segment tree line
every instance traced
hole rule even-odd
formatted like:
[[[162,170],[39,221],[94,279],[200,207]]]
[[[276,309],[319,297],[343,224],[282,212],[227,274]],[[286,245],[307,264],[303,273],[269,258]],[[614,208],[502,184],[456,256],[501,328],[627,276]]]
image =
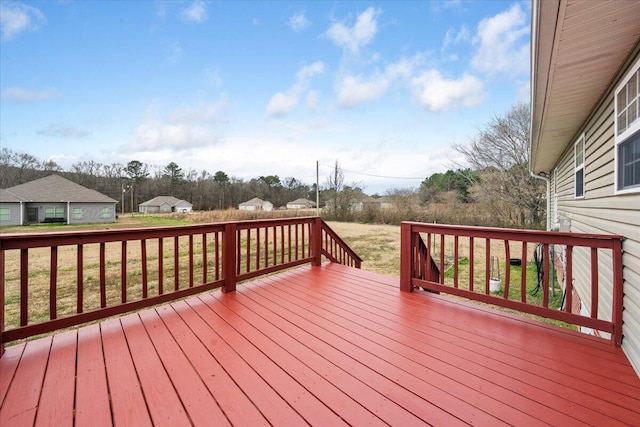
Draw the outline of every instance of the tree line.
[[[344,175],[338,162],[319,188],[320,204],[325,207],[324,213],[329,219],[395,223],[404,220],[427,221],[538,228],[543,226],[546,205],[544,184],[528,172],[529,108],[528,104],[516,104],[505,115],[493,117],[466,145],[455,144],[451,146],[467,160],[465,165],[426,177],[418,188],[391,188],[384,193],[393,207],[383,214],[372,203],[356,205],[354,201],[371,200],[358,185],[344,183]],[[276,208],[299,198],[316,200],[316,183],[308,184],[294,177],[281,178],[277,175],[260,176],[247,180],[229,175],[221,170],[214,173],[204,170],[184,169],[173,161],[164,166],[150,165],[134,159],[125,164],[117,163],[104,164],[93,160],[76,162],[66,170],[52,160],[41,160],[28,153],[13,151],[5,147],[0,150],[0,188],[7,188],[55,173],[81,185],[98,191],[120,202],[118,211],[136,212],[138,204],[157,196],[168,195],[191,202],[195,210],[210,210],[234,208],[240,203],[255,197],[272,202]]]

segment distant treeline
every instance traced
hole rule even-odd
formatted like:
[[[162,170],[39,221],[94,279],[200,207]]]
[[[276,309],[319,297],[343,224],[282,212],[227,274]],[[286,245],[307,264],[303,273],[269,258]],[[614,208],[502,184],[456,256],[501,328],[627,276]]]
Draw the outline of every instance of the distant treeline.
[[[316,201],[316,184],[307,184],[294,177],[281,178],[277,175],[260,176],[247,181],[227,174],[223,170],[212,173],[208,171],[185,170],[173,161],[165,166],[152,166],[134,159],[126,164],[117,163],[105,164],[94,161],[83,161],[75,163],[66,170],[52,160],[43,161],[30,154],[3,148],[0,152],[0,188],[6,188],[27,182],[55,173],[81,185],[95,190],[124,203],[125,212],[129,212],[137,210],[137,204],[160,195],[168,195],[187,200],[192,203],[195,210],[229,209],[254,197],[272,202],[275,207],[281,207],[298,198],[303,198]],[[445,199],[444,195],[453,192],[464,202],[471,202],[468,189],[474,172],[466,170],[434,174],[424,180],[419,189],[391,189],[385,194],[410,198],[419,204],[441,202]],[[320,183],[321,207],[332,190]],[[356,196],[364,195],[363,191],[356,187],[347,187]]]

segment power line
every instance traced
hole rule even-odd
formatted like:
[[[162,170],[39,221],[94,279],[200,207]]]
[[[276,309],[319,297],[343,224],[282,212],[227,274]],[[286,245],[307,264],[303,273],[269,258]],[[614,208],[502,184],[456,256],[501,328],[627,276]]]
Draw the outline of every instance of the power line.
[[[360,175],[379,178],[390,179],[414,180],[419,180],[421,181],[425,179],[425,177],[407,177],[389,176],[373,174],[344,169],[345,168],[339,167],[343,172],[347,172],[355,174]],[[335,165],[320,164],[321,166],[326,167],[333,169]]]

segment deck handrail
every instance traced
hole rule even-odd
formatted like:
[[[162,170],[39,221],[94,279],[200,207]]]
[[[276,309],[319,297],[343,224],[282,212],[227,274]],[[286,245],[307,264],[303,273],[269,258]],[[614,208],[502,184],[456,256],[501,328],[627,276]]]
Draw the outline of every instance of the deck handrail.
[[[620,347],[622,339],[623,278],[622,269],[622,236],[614,235],[559,232],[403,222],[401,226],[401,254],[400,287],[403,291],[411,291],[416,288],[445,293],[575,325],[596,330],[603,336],[610,334],[610,341]],[[542,279],[541,287],[542,299],[540,306],[527,300],[527,262],[535,245],[540,245],[544,255],[540,266]],[[573,312],[573,293],[577,277],[590,292],[586,299],[589,315]],[[492,256],[497,256],[502,260],[504,284],[498,292],[490,292]],[[552,275],[555,271],[562,276],[560,286],[564,296],[563,303],[558,309],[550,306],[550,287],[555,288]],[[461,244],[463,240],[468,243],[467,272],[469,277],[466,281],[461,279]],[[519,260],[521,264],[519,281],[512,279],[511,259]],[[426,257],[436,264],[440,273],[436,275],[436,269],[424,266]],[[611,310],[602,309],[602,295],[612,298],[606,301]],[[484,248],[484,259],[476,257],[476,247]],[[426,256],[422,254],[424,242],[421,235],[426,237]],[[576,271],[577,256],[582,267],[581,271]],[[509,293],[518,287],[517,297]],[[495,249],[495,245],[505,245],[503,250]]]
[[[245,221],[165,227],[41,233],[0,234],[0,301],[14,301],[11,310],[0,303],[0,355],[4,348],[4,343],[170,301],[219,287],[226,292],[234,291],[238,282],[307,263],[320,266],[324,257],[330,261],[360,267],[361,259],[319,216]],[[36,320],[32,307],[37,304],[41,312]],[[35,251],[49,252],[40,258],[32,256]],[[6,329],[9,312],[14,327]],[[62,285],[73,281],[72,287]],[[73,303],[61,304],[71,299]]]

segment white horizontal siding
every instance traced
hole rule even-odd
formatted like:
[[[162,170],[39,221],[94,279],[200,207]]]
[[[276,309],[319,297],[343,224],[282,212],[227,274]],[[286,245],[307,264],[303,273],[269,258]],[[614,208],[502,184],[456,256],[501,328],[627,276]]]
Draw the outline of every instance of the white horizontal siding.
[[[554,178],[557,182],[557,217],[570,219],[572,232],[616,234],[624,236],[623,249],[624,304],[623,321],[623,349],[640,375],[640,194],[616,195],[614,187],[614,169],[615,154],[613,93],[609,92],[606,99],[592,115],[590,121],[582,128],[585,135],[585,196],[581,199],[574,198],[574,162],[573,141],[555,166],[554,171]],[[599,254],[599,314],[607,318],[611,312],[611,255]],[[590,257],[586,251],[576,251],[574,262],[575,287],[584,305],[590,306]]]

